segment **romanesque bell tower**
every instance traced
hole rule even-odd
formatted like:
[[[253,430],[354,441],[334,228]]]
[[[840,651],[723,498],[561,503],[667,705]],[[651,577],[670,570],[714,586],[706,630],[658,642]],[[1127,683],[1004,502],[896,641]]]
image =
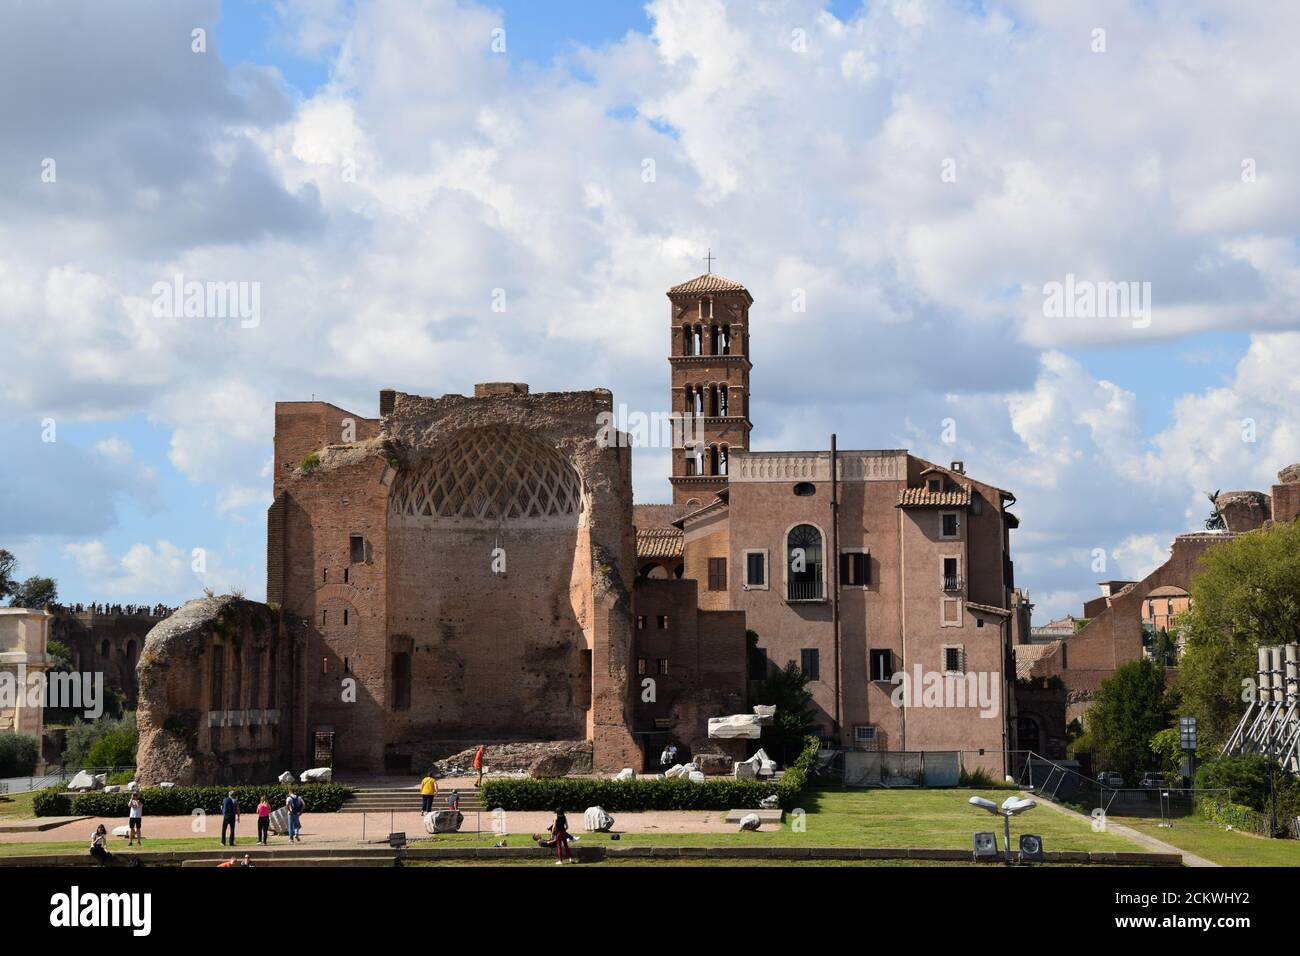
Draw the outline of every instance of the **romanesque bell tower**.
[[[674,504],[707,504],[727,486],[728,460],[733,450],[749,450],[750,416],[749,374],[751,369],[748,320],[753,298],[741,284],[709,272],[667,290],[671,305],[671,332],[672,410],[684,417],[683,439],[673,451],[672,483]]]

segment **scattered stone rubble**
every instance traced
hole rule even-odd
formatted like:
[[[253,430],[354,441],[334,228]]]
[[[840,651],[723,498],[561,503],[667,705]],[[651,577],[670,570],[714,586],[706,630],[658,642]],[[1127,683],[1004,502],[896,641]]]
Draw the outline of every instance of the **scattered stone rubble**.
[[[614,818],[600,806],[588,807],[584,814],[584,828],[590,832],[609,832],[614,824]]]

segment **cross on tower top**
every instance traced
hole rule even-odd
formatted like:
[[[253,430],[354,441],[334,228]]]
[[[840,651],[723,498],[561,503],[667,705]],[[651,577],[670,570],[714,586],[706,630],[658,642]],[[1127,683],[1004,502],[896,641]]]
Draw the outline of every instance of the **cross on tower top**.
[[[711,248],[709,248],[706,256],[707,270],[708,274],[711,274],[712,269],[711,268],[712,262],[714,258],[711,253]]]

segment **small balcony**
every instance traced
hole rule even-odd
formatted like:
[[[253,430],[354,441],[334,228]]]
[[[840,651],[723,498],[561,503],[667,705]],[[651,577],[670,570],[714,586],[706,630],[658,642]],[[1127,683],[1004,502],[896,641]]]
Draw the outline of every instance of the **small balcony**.
[[[787,582],[787,602],[812,601],[818,601],[823,600],[823,583],[821,579],[814,580],[791,580]]]
[[[946,592],[960,592],[963,588],[963,582],[960,575],[943,575],[943,590]]]

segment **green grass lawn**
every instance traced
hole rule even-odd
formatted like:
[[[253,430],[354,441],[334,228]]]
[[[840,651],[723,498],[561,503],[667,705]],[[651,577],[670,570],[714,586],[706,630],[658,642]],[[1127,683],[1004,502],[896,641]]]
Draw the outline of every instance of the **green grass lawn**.
[[[37,792],[31,792],[0,796],[0,820],[17,819],[26,819],[34,816],[33,801]]]
[[[769,826],[754,834],[733,828],[727,832],[694,834],[660,833],[623,834],[616,843],[609,834],[579,834],[581,845],[646,846],[813,846],[900,847],[969,849],[975,830],[994,830],[1001,838],[1001,821],[968,805],[971,795],[981,795],[1000,803],[1008,792],[961,789],[913,790],[810,789],[801,798],[807,828],[801,833],[790,828],[794,815],[789,813],[779,830]],[[1089,823],[1042,807],[1012,821],[1013,843],[1022,832],[1040,834],[1047,850],[1141,850],[1126,838],[1114,834],[1093,832]],[[0,845],[0,855],[28,855],[85,851],[86,842],[78,841],[46,843],[17,843]],[[412,846],[491,846],[499,839],[494,833],[455,833],[413,842]],[[148,840],[143,851],[218,849],[220,843],[212,836]],[[509,846],[527,845],[528,833],[511,833]],[[125,843],[113,840],[110,850],[125,849]],[[490,814],[481,816],[483,826],[490,827]],[[570,812],[571,819],[581,815],[581,807]],[[722,811],[712,811],[709,816],[718,820]]]
[[[740,845],[898,847],[969,849],[975,830],[995,830],[1001,838],[1002,822],[968,805],[970,796],[979,795],[1002,803],[1008,792],[959,789],[909,790],[818,789],[805,791],[800,802],[805,812],[806,832],[793,832],[790,813],[779,830],[765,826],[762,831],[695,834],[653,833],[622,834],[616,846],[735,846]],[[1023,831],[1041,835],[1047,850],[1142,850],[1126,838],[1112,834],[1093,832],[1089,823],[1041,807],[1012,821],[1013,843]],[[419,846],[493,845],[498,838],[491,834],[447,834],[412,844]],[[577,831],[583,845],[611,843],[609,834],[587,834]],[[511,835],[510,845],[517,845],[529,835]],[[582,812],[574,810],[571,819]]]
[[[1221,825],[1197,816],[1174,819],[1172,828],[1161,828],[1157,819],[1113,816],[1111,820],[1224,866],[1300,866],[1300,840],[1272,840],[1236,831],[1228,831]]]

